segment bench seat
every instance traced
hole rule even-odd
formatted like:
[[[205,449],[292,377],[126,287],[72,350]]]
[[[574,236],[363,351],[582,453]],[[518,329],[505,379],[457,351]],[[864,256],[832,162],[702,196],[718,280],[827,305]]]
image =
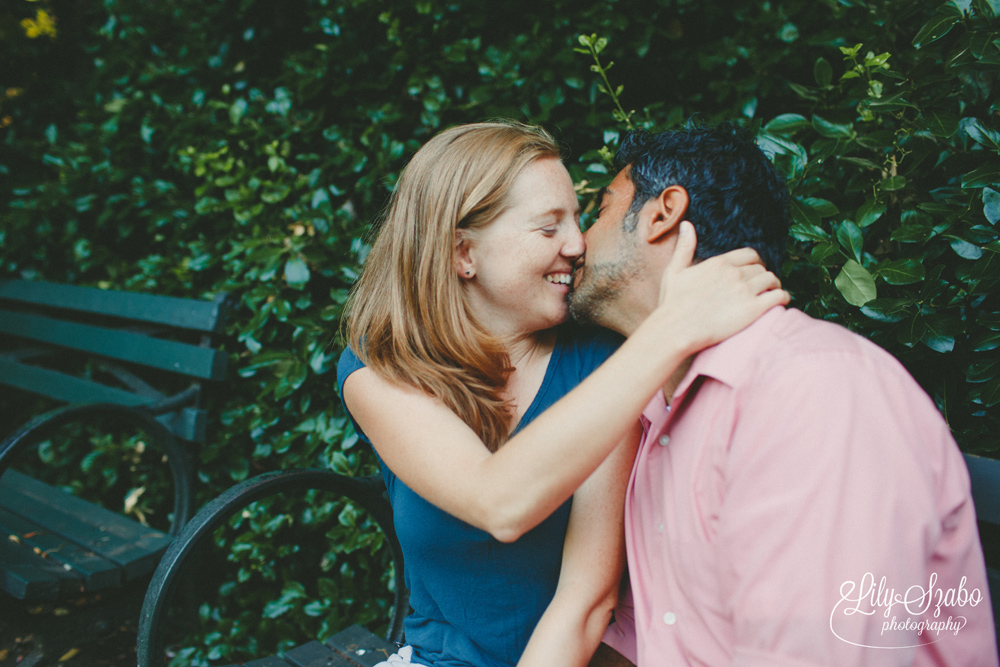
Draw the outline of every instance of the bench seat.
[[[142,525],[118,514],[94,505],[14,470],[6,470],[0,484],[0,564],[0,588],[19,600],[49,601],[77,593],[91,593],[121,586],[152,573],[171,539],[167,534]]]
[[[312,641],[290,650],[282,657],[272,656],[244,663],[243,667],[371,667],[386,659],[397,650],[395,645],[373,634],[361,626],[353,625],[330,638],[324,643]],[[226,667],[237,667],[235,664]]]

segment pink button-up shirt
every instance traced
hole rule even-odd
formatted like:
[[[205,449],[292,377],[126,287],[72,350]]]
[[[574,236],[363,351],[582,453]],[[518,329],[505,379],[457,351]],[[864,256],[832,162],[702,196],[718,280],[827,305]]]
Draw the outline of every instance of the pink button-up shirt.
[[[651,400],[642,416],[645,433],[634,467],[626,501],[626,541],[634,611],[627,596],[604,640],[642,667],[693,665],[828,666],[877,665],[997,665],[997,651],[984,564],[964,461],[937,409],[902,366],[881,348],[839,326],[811,318],[796,310],[775,308],[743,332],[697,356],[667,408],[662,392]]]

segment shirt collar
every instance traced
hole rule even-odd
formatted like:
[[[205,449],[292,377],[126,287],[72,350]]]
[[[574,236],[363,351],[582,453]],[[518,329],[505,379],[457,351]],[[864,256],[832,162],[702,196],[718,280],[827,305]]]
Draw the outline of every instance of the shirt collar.
[[[723,341],[698,353],[688,371],[675,390],[671,403],[676,404],[678,398],[684,395],[699,376],[705,376],[732,387],[740,386],[750,375],[756,362],[754,351],[762,342],[770,337],[770,333],[778,323],[786,308],[777,306],[768,311],[757,320],[743,330]]]
[[[662,416],[668,409],[662,389],[657,389],[654,395],[649,401],[640,416],[640,422],[645,435],[648,435],[651,424]]]

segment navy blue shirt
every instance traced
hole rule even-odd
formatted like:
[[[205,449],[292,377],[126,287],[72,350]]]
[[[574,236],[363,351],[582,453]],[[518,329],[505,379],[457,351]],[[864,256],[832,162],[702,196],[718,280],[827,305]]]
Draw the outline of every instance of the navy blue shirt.
[[[513,543],[504,543],[428,503],[405,484],[378,458],[393,509],[395,526],[405,559],[405,583],[409,590],[413,612],[405,621],[406,642],[414,646],[414,663],[437,667],[511,667],[519,660],[534,628],[553,597],[558,579],[571,503],[570,499],[540,524]],[[518,425],[519,430],[562,397],[613,353],[622,340],[612,333],[564,325],[558,329],[557,340],[540,389]],[[341,392],[346,378],[364,366],[352,350],[346,349],[338,362],[338,381]],[[356,422],[354,427],[363,441],[370,442]]]

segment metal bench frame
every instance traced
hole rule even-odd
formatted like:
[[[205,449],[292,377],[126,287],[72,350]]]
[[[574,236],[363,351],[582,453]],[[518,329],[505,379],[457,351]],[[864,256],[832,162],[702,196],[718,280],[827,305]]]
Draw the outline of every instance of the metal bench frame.
[[[396,572],[396,588],[392,615],[386,639],[389,644],[403,640],[403,620],[409,611],[408,593],[404,585],[404,565],[402,552],[394,528],[391,508],[380,474],[356,479],[327,470],[295,469],[258,475],[234,486],[200,509],[168,548],[154,574],[147,591],[139,620],[138,637],[138,667],[161,667],[164,663],[164,630],[166,614],[174,594],[179,576],[191,557],[206,540],[210,540],[215,529],[250,503],[271,495],[287,492],[299,494],[308,489],[327,491],[346,497],[367,511],[385,534]]]

